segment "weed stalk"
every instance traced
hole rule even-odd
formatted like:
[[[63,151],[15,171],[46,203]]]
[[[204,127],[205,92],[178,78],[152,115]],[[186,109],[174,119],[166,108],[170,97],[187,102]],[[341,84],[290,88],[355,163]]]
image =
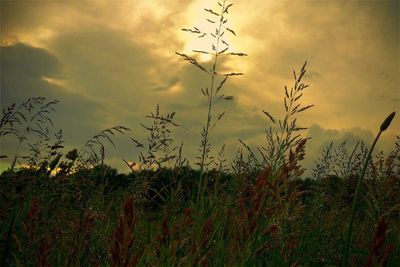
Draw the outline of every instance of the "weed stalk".
[[[346,241],[346,243],[344,255],[344,266],[347,267],[349,263],[349,253],[352,241],[353,223],[354,223],[355,211],[360,190],[363,179],[365,175],[368,164],[371,158],[371,155],[380,136],[381,136],[382,132],[386,130],[389,126],[395,115],[395,112],[392,112],[384,121],[381,126],[379,131],[369,151],[365,160],[362,171],[359,177],[356,188],[353,200],[349,225]]]
[[[225,100],[229,101],[233,100],[233,96],[225,96],[221,90],[228,77],[233,76],[243,75],[243,73],[217,73],[217,67],[218,61],[221,56],[248,56],[245,53],[227,52],[230,48],[228,43],[224,39],[224,35],[227,31],[231,34],[236,35],[234,31],[226,26],[228,20],[224,14],[228,14],[228,9],[234,4],[227,4],[227,0],[223,0],[222,3],[218,2],[221,11],[218,13],[210,9],[203,9],[212,16],[212,19],[207,19],[208,22],[216,26],[215,31],[205,32],[196,27],[189,29],[181,29],[184,31],[198,35],[197,38],[210,37],[212,51],[192,50],[198,54],[204,54],[211,55],[213,59],[212,69],[208,70],[196,60],[196,59],[185,54],[176,52],[176,54],[180,56],[185,60],[192,64],[210,76],[210,86],[200,90],[206,98],[207,96],[207,117],[205,125],[202,127],[200,148],[199,149],[200,155],[196,164],[200,167],[200,178],[198,182],[198,187],[196,201],[199,203],[204,201],[204,194],[207,187],[207,172],[208,168],[214,161],[213,157],[209,156],[211,150],[210,133],[218,121],[224,116],[225,112],[223,112],[214,119],[213,114],[213,105],[220,101]],[[217,76],[223,77],[218,86],[216,84],[217,80]]]

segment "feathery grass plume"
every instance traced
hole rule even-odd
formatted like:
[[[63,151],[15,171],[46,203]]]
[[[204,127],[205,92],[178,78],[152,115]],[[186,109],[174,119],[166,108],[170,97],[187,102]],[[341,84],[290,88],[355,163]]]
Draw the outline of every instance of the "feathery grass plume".
[[[232,161],[231,166],[232,169],[235,176],[238,176],[244,173],[244,168],[245,166],[243,156],[243,150],[242,148],[238,148]]]
[[[84,144],[82,148],[78,151],[76,159],[79,168],[85,168],[92,167],[100,163],[102,165],[104,164],[105,150],[104,141],[108,141],[110,143],[115,147],[115,144],[112,138],[116,134],[124,134],[130,130],[129,128],[122,126],[115,126],[110,128],[103,130],[95,135]]]
[[[41,138],[37,140],[36,141],[36,142],[32,144],[30,143],[26,144],[29,146],[29,155],[26,157],[30,157],[28,159],[28,167],[31,169],[38,169],[40,165],[39,163],[41,160],[42,156],[41,156],[43,148],[45,147],[45,141]]]
[[[391,153],[390,152],[390,157],[393,161],[394,166],[393,168],[396,176],[400,177],[400,135],[398,135],[396,136],[395,147]]]
[[[335,166],[334,173],[336,176],[343,177],[347,177],[347,173],[346,173],[349,163],[349,157],[350,159],[346,146],[347,142],[346,140],[344,141],[334,148],[334,155],[336,155],[335,160]]]
[[[17,144],[12,162],[11,161],[10,170],[13,170],[20,157],[19,152],[22,144],[28,140],[28,136],[32,134],[47,141],[49,138],[49,131],[48,126],[53,126],[53,123],[50,117],[51,112],[55,112],[54,106],[60,102],[57,100],[48,101],[45,97],[31,97],[18,104],[13,104],[6,109],[3,109],[3,115],[0,124],[0,137],[11,134],[16,136],[17,140]]]
[[[282,120],[278,119],[278,123],[270,118],[273,123],[278,125],[278,131],[273,136],[272,131],[272,127],[270,127],[266,136],[269,144],[267,147],[261,147],[259,150],[263,157],[267,159],[267,163],[272,167],[272,176],[278,168],[284,165],[286,153],[292,148],[300,144],[304,140],[297,132],[308,128],[301,128],[297,126],[297,115],[302,112],[314,106],[312,105],[303,106],[300,101],[301,101],[304,91],[309,85],[303,83],[302,80],[306,72],[306,66],[307,62],[305,62],[297,76],[295,71],[293,71],[294,81],[294,85],[289,90],[285,85],[284,105],[286,114]],[[272,143],[276,146],[271,147]]]
[[[221,147],[220,151],[218,152],[218,156],[215,162],[214,163],[215,167],[214,170],[216,170],[218,172],[225,172],[227,171],[227,167],[226,163],[227,161],[225,157],[225,145],[224,143]]]
[[[248,180],[245,184],[245,188],[240,195],[236,210],[239,210],[238,214],[234,214],[235,228],[233,232],[235,236],[233,239],[236,244],[237,250],[242,251],[241,256],[252,261],[257,257],[263,257],[275,250],[279,252],[282,262],[289,262],[298,243],[300,238],[298,233],[293,232],[289,234],[285,231],[298,221],[301,217],[304,207],[302,203],[302,198],[306,191],[300,189],[293,183],[294,177],[299,177],[303,170],[300,166],[299,162],[304,158],[305,140],[294,149],[290,151],[289,161],[279,171],[274,180],[269,179],[270,175],[270,167],[266,166],[261,174],[258,175],[255,181]]]
[[[111,236],[109,243],[109,251],[111,255],[111,266],[116,267],[124,266],[125,267],[136,266],[141,256],[141,252],[140,251],[132,255],[133,242],[135,241],[135,235],[134,231],[137,223],[137,216],[136,212],[132,198],[128,198],[124,203],[122,213],[115,229]]]
[[[334,155],[333,154],[333,142],[330,143],[330,144],[323,149],[321,158],[319,158],[314,162],[315,166],[312,170],[312,176],[316,179],[320,179],[324,178],[327,174],[331,173],[332,168],[334,163],[332,159],[333,159]]]
[[[256,147],[263,161],[258,161],[255,153],[246,145],[241,141],[248,151],[253,159],[257,162],[258,167],[261,168],[266,165],[271,167],[271,177],[273,177],[281,167],[285,165],[287,154],[291,148],[298,146],[304,140],[298,132],[308,129],[297,126],[297,118],[298,114],[304,112],[315,105],[302,105],[301,100],[305,90],[309,85],[303,83],[303,79],[306,73],[306,61],[297,75],[295,71],[293,71],[294,84],[289,90],[285,85],[284,90],[284,97],[283,101],[285,114],[283,119],[277,119],[267,111],[262,110],[262,111],[272,123],[274,127],[270,126],[266,131],[267,146]]]
[[[146,205],[150,205],[163,206],[155,199],[160,199],[164,204],[166,201],[164,195],[168,194],[170,189],[170,184],[159,187],[154,185],[158,177],[156,173],[150,171],[161,170],[166,167],[172,167],[174,164],[176,169],[188,164],[187,160],[182,156],[183,142],[177,153],[178,147],[174,145],[174,141],[172,137],[172,128],[177,127],[183,127],[174,121],[176,112],[164,114],[160,111],[159,105],[157,105],[155,111],[145,117],[151,120],[151,124],[140,124],[147,132],[147,143],[131,138],[136,147],[142,150],[139,154],[138,163],[131,163],[124,160],[133,173],[140,171],[142,175],[138,176],[134,183],[136,193],[135,198],[136,203],[142,202]]]
[[[255,157],[250,148],[240,139],[239,140],[239,141],[244,148],[248,151],[250,150],[252,152],[248,153],[244,153],[243,148],[239,146],[232,161],[231,166],[232,169],[235,176],[239,177],[246,176],[251,176],[249,177],[257,176],[259,173],[260,168],[260,164],[259,160]]]
[[[380,129],[369,151],[364,163],[362,171],[358,178],[357,184],[353,199],[349,225],[346,239],[344,255],[344,266],[348,267],[349,261],[350,249],[352,241],[353,227],[354,220],[356,207],[358,201],[358,197],[361,187],[361,185],[367,169],[367,167],[371,159],[371,155],[380,136],[390,125],[395,115],[395,112],[392,112],[383,122],[380,127]]]
[[[146,149],[148,150],[144,153],[140,152],[139,160],[141,164],[140,168],[145,169],[157,168],[161,168],[163,164],[167,165],[178,156],[174,154],[178,147],[171,147],[173,144],[173,140],[171,137],[171,127],[179,127],[180,125],[176,124],[174,121],[175,112],[169,113],[165,115],[160,112],[159,104],[157,106],[155,112],[148,115],[146,117],[152,120],[152,124],[149,126],[142,124],[141,125],[144,129],[148,131],[147,144]],[[132,141],[137,145],[135,147],[144,148],[144,145],[140,142],[132,138]]]
[[[178,153],[175,159],[175,164],[174,168],[177,169],[182,169],[185,165],[186,167],[190,166],[189,161],[183,155],[183,147],[184,143],[182,141],[180,147],[179,145]]]
[[[364,142],[362,141],[358,141],[355,146],[350,155],[347,150],[347,141],[343,141],[343,142],[335,146],[333,141],[326,147],[324,149],[321,157],[314,161],[315,167],[312,168],[312,177],[319,179],[323,179],[327,177],[332,175],[346,179],[357,176],[364,161],[367,155],[368,151]]]
[[[234,76],[243,75],[243,73],[231,72],[233,73],[218,73],[218,61],[221,56],[247,56],[247,54],[239,52],[227,52],[231,48],[225,39],[224,34],[226,33],[236,35],[235,31],[227,26],[228,21],[227,16],[230,8],[233,4],[225,0],[222,1],[218,3],[219,7],[219,11],[215,11],[212,9],[204,9],[210,17],[212,19],[207,19],[207,22],[217,26],[214,31],[206,32],[196,27],[192,29],[185,28],[181,30],[197,35],[200,38],[210,38],[210,50],[205,51],[201,50],[193,50],[194,53],[211,55],[213,64],[209,70],[195,59],[195,58],[185,54],[176,52],[176,54],[195,66],[199,69],[207,74],[210,80],[210,85],[204,89],[201,89],[202,94],[207,98],[208,104],[206,122],[202,128],[201,137],[201,142],[199,150],[200,154],[196,163],[200,168],[202,172],[208,169],[213,162],[213,159],[209,156],[211,149],[210,132],[215,127],[217,122],[224,116],[225,112],[220,113],[214,117],[213,110],[213,106],[220,101],[226,101],[233,100],[233,96],[227,96],[224,94],[222,89],[227,79]]]
[[[400,176],[396,175],[395,162],[389,154],[386,158],[381,150],[371,161],[369,165],[370,170],[368,179],[366,179],[365,186],[366,191],[364,197],[365,202],[367,205],[366,213],[368,216],[370,221],[378,221],[380,217],[385,216],[385,218],[396,218],[400,210],[400,196],[398,193],[400,190]]]
[[[21,135],[20,129],[18,127],[28,122],[27,113],[30,113],[34,109],[36,105],[40,104],[46,99],[43,97],[32,97],[23,101],[17,105],[17,103],[12,104],[2,111],[3,115],[0,121],[0,137],[10,134],[14,135],[19,139]]]
[[[3,108],[2,114],[3,113],[2,117],[0,121],[0,137],[10,134],[14,134],[17,138],[19,136],[19,132],[17,128],[15,128],[14,124],[20,125],[25,118],[25,116],[19,111],[22,106],[23,105],[16,106],[16,103],[13,103],[5,109]]]
[[[278,172],[277,176],[274,180],[270,181],[267,175],[263,176],[270,188],[269,192],[275,201],[275,205],[280,208],[275,215],[277,219],[278,231],[280,241],[283,246],[281,249],[281,254],[285,255],[285,262],[294,249],[299,239],[296,232],[289,234],[285,233],[285,229],[291,224],[296,222],[303,212],[305,207],[301,200],[302,198],[307,192],[306,190],[301,190],[294,181],[298,181],[304,170],[299,163],[304,159],[305,153],[305,146],[307,139],[303,139],[295,148],[294,150],[290,149],[288,159]]]

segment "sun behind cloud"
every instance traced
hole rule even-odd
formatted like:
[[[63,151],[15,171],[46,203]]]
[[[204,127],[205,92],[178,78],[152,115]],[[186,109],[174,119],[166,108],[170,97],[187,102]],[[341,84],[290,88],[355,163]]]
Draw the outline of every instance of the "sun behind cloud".
[[[219,52],[228,47],[231,52],[235,51],[235,42],[235,38],[231,38],[230,33],[225,34],[223,38],[224,41],[219,40],[218,44],[215,37],[218,25],[218,17],[205,10],[211,10],[217,14],[221,12],[221,7],[214,1],[195,1],[188,9],[185,15],[186,20],[190,21],[189,25],[185,25],[182,32],[177,37],[184,43],[183,50],[184,53],[194,57],[201,63],[211,62],[216,51]],[[200,30],[202,34],[193,33],[187,30]],[[231,14],[225,14],[225,18],[228,22],[231,18]],[[202,51],[207,53],[197,53],[193,51]]]

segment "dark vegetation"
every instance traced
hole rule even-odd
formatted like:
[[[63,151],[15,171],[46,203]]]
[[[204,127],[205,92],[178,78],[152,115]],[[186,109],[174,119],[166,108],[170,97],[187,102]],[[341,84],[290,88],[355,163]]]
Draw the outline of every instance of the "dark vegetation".
[[[205,10],[210,17],[209,22],[216,25],[216,32],[203,32],[196,27],[183,30],[203,38],[210,38],[211,51],[193,51],[197,53],[210,53],[214,59],[211,68],[201,65],[195,58],[182,53],[176,53],[197,67],[209,77],[209,85],[201,90],[208,103],[205,124],[202,130],[197,162],[198,168],[194,168],[183,155],[183,143],[176,145],[173,139],[173,127],[182,127],[174,121],[174,112],[163,115],[157,105],[155,112],[145,117],[151,120],[151,125],[141,125],[149,134],[145,143],[132,138],[134,147],[141,151],[137,166],[124,160],[133,171],[129,174],[121,174],[105,164],[106,144],[114,145],[113,136],[117,134],[128,135],[130,131],[127,127],[117,126],[101,131],[88,140],[83,147],[65,153],[61,129],[53,134],[51,115],[57,103],[41,97],[28,99],[4,109],[0,125],[0,138],[15,136],[16,148],[14,155],[1,155],[2,159],[10,157],[10,168],[0,175],[0,248],[1,266],[270,266],[398,266],[400,259],[400,137],[389,155],[385,156],[382,152],[370,155],[373,150],[360,141],[352,151],[347,151],[345,143],[329,145],[315,162],[311,178],[304,179],[301,163],[308,140],[300,134],[305,129],[297,126],[298,115],[313,106],[300,103],[304,90],[309,86],[303,83],[306,72],[306,63],[294,77],[293,87],[284,89],[284,116],[277,118],[262,110],[271,125],[266,131],[266,143],[252,149],[243,140],[239,140],[242,145],[230,164],[224,157],[224,146],[216,153],[212,144],[212,130],[226,113],[214,114],[213,107],[221,101],[231,101],[234,97],[223,95],[223,87],[227,80],[243,73],[218,73],[218,58],[225,56],[248,56],[241,52],[229,52],[229,45],[224,39],[225,34],[237,35],[234,31],[226,26],[228,11],[232,5],[222,1],[219,12],[209,9]],[[376,142],[393,118],[394,112],[382,124]],[[21,152],[24,145],[29,148],[28,156]]]

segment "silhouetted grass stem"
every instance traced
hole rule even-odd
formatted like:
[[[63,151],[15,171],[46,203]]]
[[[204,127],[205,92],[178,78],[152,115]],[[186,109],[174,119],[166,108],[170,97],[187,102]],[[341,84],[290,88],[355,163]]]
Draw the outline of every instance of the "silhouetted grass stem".
[[[198,189],[197,203],[203,206],[204,204],[204,197],[205,191],[207,187],[207,175],[204,174],[204,169],[208,155],[207,148],[209,143],[209,139],[211,120],[212,105],[213,103],[214,86],[219,52],[220,35],[222,24],[222,20],[219,20],[218,33],[216,37],[216,47],[214,55],[214,62],[212,68],[212,72],[210,88],[210,94],[208,100],[208,105],[207,120],[204,132],[204,138],[202,142],[202,152],[200,166],[200,179]],[[221,16],[222,18],[225,8],[225,0],[221,7]]]
[[[369,162],[371,158],[371,155],[379,138],[383,131],[385,131],[389,126],[395,115],[395,112],[392,112],[384,121],[380,127],[380,130],[377,135],[368,153],[364,163],[362,171],[358,179],[358,180],[352,204],[351,214],[348,231],[344,256],[344,266],[348,266],[349,260],[349,252],[351,244],[352,238],[353,226],[355,214],[355,211],[360,190],[363,179]]]
[[[393,119],[395,115],[395,112],[392,112],[384,121],[381,125],[380,127],[380,131],[385,131],[389,126]]]

